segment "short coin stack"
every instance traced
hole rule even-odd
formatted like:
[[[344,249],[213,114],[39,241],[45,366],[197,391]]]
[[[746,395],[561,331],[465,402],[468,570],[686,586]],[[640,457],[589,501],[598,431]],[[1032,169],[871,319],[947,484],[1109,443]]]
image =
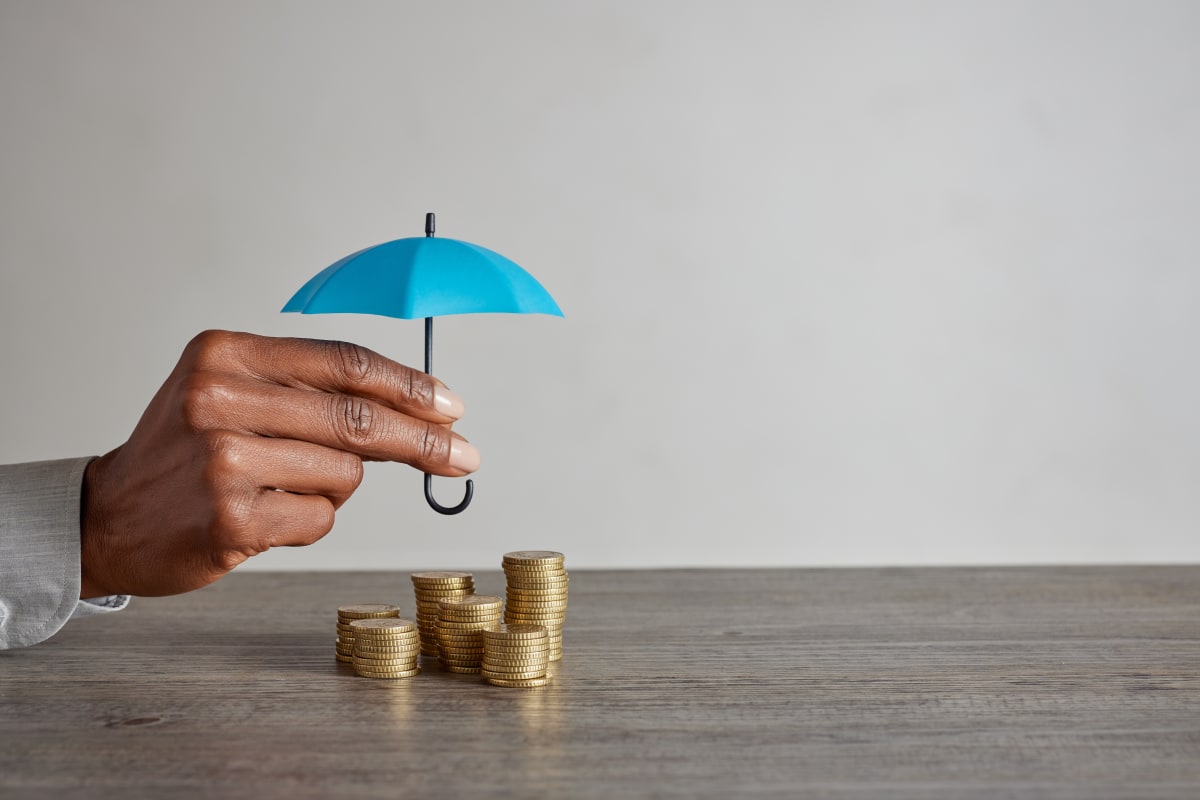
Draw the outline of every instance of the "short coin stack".
[[[400,610],[398,606],[387,604],[355,604],[338,607],[338,615],[336,649],[336,657],[339,662],[352,663],[354,640],[354,632],[350,625],[353,621],[363,619],[392,618],[399,617]]]
[[[363,677],[394,679],[412,677],[420,672],[417,661],[421,645],[415,624],[409,620],[397,618],[358,619],[350,624],[354,634],[353,664],[356,673]]]
[[[507,598],[504,619],[509,625],[532,624],[544,626],[548,631],[549,661],[557,661],[562,659],[562,633],[567,608],[568,576],[564,566],[564,554],[552,551],[517,551],[504,554],[502,564],[507,580]]]
[[[457,599],[447,599],[440,601],[437,623],[437,639],[439,650],[439,660],[444,670],[457,673],[479,673],[484,649],[483,632],[500,624],[503,602],[501,598],[487,595],[470,595]]]
[[[438,618],[439,602],[444,599],[455,599],[474,594],[475,588],[472,574],[468,572],[442,571],[415,572],[411,576],[416,597],[417,611],[416,616],[420,635],[422,655],[434,657],[439,656],[436,624]]]
[[[549,681],[547,670],[550,653],[549,637],[546,629],[543,625],[503,624],[483,631],[484,650],[480,673],[489,684],[507,687],[529,688],[546,685]]]

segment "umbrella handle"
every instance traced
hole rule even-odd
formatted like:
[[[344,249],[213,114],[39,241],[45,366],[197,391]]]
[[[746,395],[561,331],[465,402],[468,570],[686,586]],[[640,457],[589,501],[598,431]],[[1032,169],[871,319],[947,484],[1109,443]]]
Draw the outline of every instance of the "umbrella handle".
[[[473,498],[473,480],[469,479],[466,482],[466,486],[464,498],[457,506],[449,507],[443,506],[436,501],[432,494],[432,476],[429,472],[424,474],[424,491],[427,502],[431,508],[440,513],[446,515],[452,515],[460,513],[468,507]]]
[[[432,509],[444,515],[452,515],[460,513],[468,507],[473,498],[474,480],[468,479],[466,483],[464,498],[458,505],[451,507],[443,506],[435,500],[432,494],[432,477],[431,473],[424,473],[424,492],[427,502]],[[432,374],[432,329],[433,321],[432,317],[425,317],[425,374]],[[428,213],[426,219],[426,237],[432,237],[434,233],[435,223],[434,213]]]

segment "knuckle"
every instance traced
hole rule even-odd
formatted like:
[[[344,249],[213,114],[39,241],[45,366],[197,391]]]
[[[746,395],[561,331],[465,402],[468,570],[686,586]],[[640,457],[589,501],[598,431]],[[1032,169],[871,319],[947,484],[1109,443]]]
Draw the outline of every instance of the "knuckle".
[[[244,465],[245,452],[242,444],[236,436],[227,431],[213,430],[202,433],[207,468],[206,475],[210,486],[219,487],[228,486],[231,482],[231,476],[241,471]],[[222,508],[234,502],[232,498],[225,497],[218,502],[218,508]]]
[[[242,493],[227,493],[218,498],[213,507],[210,533],[215,553],[239,552],[246,556],[244,544],[253,525],[253,499]]]
[[[417,452],[419,460],[423,463],[440,463],[446,460],[448,454],[449,444],[448,434],[445,428],[431,423],[427,423],[422,426],[417,444]]]
[[[203,371],[189,373],[184,379],[180,388],[180,405],[184,421],[191,430],[200,431],[209,426],[222,408],[228,407],[231,402],[235,402],[231,388],[220,380],[214,373]]]
[[[376,436],[375,415],[373,405],[365,399],[351,395],[331,395],[330,408],[331,425],[342,444],[354,448],[371,443]]]
[[[201,332],[193,337],[185,348],[185,352],[193,363],[202,368],[208,367],[220,362],[228,351],[233,348],[237,335],[229,331],[212,329]]]
[[[434,406],[434,389],[433,380],[424,373],[409,367],[405,367],[400,370],[399,387],[402,396],[422,406],[430,407]]]
[[[349,383],[360,383],[369,379],[375,368],[375,360],[371,351],[352,343],[339,341],[333,343],[332,351],[334,360],[334,369]]]

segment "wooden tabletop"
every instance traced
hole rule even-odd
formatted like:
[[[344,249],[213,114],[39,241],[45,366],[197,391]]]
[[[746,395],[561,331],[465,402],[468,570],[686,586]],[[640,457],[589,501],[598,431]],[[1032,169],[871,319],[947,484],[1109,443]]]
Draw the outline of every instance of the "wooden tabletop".
[[[443,673],[432,663],[416,678],[392,682],[359,678],[333,658],[335,606],[353,602],[398,602],[410,616],[415,603],[406,573],[238,573],[200,592],[173,598],[136,600],[125,612],[75,621],[43,646],[0,653],[0,797],[521,797],[604,798],[629,796],[874,798],[1054,797],[1197,798],[1200,790],[1200,566],[1162,567],[648,571],[573,571],[563,659],[549,688],[521,690],[487,686],[476,677]],[[499,573],[478,573],[480,593],[502,590]]]

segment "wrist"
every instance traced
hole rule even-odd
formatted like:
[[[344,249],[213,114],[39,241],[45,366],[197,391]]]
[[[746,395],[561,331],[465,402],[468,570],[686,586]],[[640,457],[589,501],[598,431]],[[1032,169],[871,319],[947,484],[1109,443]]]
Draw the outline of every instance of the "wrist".
[[[105,571],[102,567],[105,535],[104,516],[102,512],[103,472],[105,456],[92,461],[85,469],[81,493],[80,510],[80,599],[110,596],[119,593],[109,586]]]

